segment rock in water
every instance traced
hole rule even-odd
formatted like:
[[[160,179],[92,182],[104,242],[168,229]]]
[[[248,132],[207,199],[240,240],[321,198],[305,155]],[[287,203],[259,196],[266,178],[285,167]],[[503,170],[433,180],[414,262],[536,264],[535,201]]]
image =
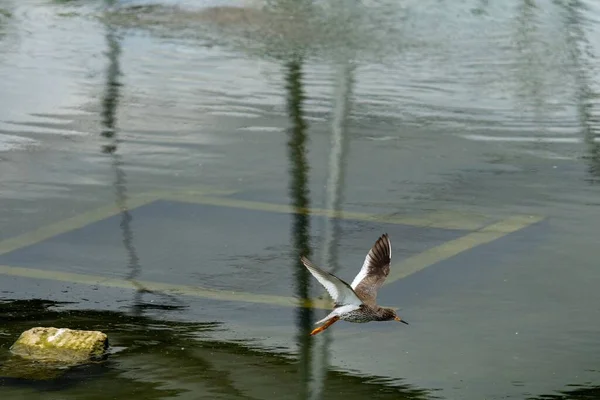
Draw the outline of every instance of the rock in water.
[[[108,339],[106,334],[98,331],[92,331],[74,330],[65,328],[41,327],[36,327],[23,332],[10,349],[12,353],[27,359],[43,362],[73,365],[101,359],[105,354],[108,347]]]

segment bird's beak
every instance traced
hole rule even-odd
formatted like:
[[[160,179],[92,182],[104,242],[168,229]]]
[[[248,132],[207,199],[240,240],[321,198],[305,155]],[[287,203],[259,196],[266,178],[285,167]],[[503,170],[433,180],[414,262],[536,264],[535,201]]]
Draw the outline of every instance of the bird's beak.
[[[407,323],[406,321],[401,319],[401,318],[397,316],[393,319],[396,321],[401,322],[408,325],[408,321]]]

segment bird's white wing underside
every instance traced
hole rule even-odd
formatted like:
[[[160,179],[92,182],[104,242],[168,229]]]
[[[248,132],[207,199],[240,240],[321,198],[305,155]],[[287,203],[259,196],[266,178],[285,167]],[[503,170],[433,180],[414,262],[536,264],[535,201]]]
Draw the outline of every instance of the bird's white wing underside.
[[[363,265],[361,269],[352,282],[351,286],[354,290],[358,284],[366,277],[369,269],[369,265],[370,259],[369,255],[367,255],[364,261]]]
[[[368,253],[364,260],[363,264],[360,271],[359,272],[354,279],[351,284],[352,289],[356,289],[356,288],[361,281],[366,277],[369,271],[371,261],[370,253]],[[388,242],[390,254],[390,260],[391,258],[391,243]]]
[[[357,307],[363,304],[363,303],[349,286],[344,282],[330,273],[324,271],[317,267],[304,257],[303,256],[302,262],[313,276],[324,286],[336,304],[342,305],[352,305]]]

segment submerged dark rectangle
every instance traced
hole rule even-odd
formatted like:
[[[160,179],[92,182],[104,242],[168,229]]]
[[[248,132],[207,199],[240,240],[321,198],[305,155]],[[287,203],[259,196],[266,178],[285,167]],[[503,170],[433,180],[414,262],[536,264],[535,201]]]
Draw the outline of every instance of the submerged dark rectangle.
[[[160,200],[131,210],[127,216],[121,215],[110,217],[0,256],[0,264],[50,270],[135,279],[237,291],[293,296],[295,292],[294,271],[296,264],[293,255],[298,233],[293,229],[302,229],[294,215],[279,213]],[[374,222],[345,220],[336,220],[339,227],[339,240],[336,248],[340,265],[337,274],[350,282],[358,271],[368,250],[381,233],[389,233],[393,246],[393,258],[396,262],[463,235],[464,231],[429,228]],[[307,219],[311,238],[309,244],[313,260],[318,263],[324,245],[323,230],[325,217],[312,216]]]

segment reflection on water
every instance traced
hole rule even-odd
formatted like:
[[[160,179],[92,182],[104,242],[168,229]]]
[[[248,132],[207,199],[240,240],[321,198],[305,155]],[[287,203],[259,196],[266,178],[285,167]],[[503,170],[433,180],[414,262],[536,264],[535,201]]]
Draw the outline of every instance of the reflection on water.
[[[120,210],[120,232],[128,278],[136,287],[131,314],[53,311],[43,302],[3,304],[0,342],[5,346],[31,322],[107,329],[117,347],[124,348],[99,368],[75,371],[54,386],[64,398],[93,398],[98,392],[124,398],[136,393],[145,398],[390,398],[428,398],[431,394],[397,382],[444,388],[440,396],[468,398],[548,392],[547,398],[592,397],[598,390],[591,385],[558,395],[547,388],[561,389],[572,377],[540,373],[562,366],[547,353],[551,342],[566,345],[557,351],[591,353],[595,342],[578,342],[596,327],[592,321],[578,332],[543,330],[543,310],[557,297],[565,311],[595,312],[577,282],[598,278],[590,261],[596,259],[594,240],[597,187],[578,183],[586,173],[592,183],[600,180],[600,144],[598,134],[597,5],[589,1],[534,0],[443,2],[436,0],[415,1],[271,0],[257,8],[224,6],[200,8],[194,1],[153,3],[105,1],[101,19],[96,2],[9,2],[0,10],[0,72],[8,78],[0,81],[0,132],[44,144],[40,151],[2,153],[2,193],[13,193],[17,201],[0,208],[3,231],[27,231],[13,205],[31,209],[31,225],[38,228],[42,213],[59,207],[89,209],[85,200],[107,193]],[[187,189],[202,182],[240,190],[239,195],[282,204],[287,195],[295,212],[291,218],[292,255],[270,255],[290,264],[294,293],[287,293],[287,282],[267,281],[259,288],[305,299],[313,282],[298,258],[311,252],[310,232],[319,231],[304,209],[323,205],[337,214],[356,207],[384,215],[478,210],[494,219],[518,213],[555,216],[547,234],[555,243],[523,233],[530,257],[516,260],[527,266],[516,272],[500,260],[513,254],[504,241],[480,251],[498,268],[479,269],[477,274],[504,274],[481,280],[502,287],[503,298],[490,300],[487,291],[464,307],[453,307],[470,294],[459,288],[441,301],[417,297],[420,287],[386,291],[389,296],[413,295],[414,307],[424,310],[411,332],[390,332],[386,326],[367,326],[365,338],[348,327],[310,338],[311,323],[325,311],[295,308],[290,322],[286,311],[222,302],[203,302],[188,314],[198,321],[211,312],[220,323],[240,324],[227,333],[219,324],[181,324],[146,318],[145,289],[138,281],[143,273],[160,276],[140,250],[145,233],[129,207],[132,187],[155,191]],[[339,219],[327,218],[314,250],[320,252],[319,263],[333,271],[341,269],[349,231],[362,233],[362,225],[352,223],[343,237]],[[529,290],[533,316],[515,306],[503,327],[477,325],[489,311],[476,308],[479,299],[501,308]],[[256,331],[253,344],[278,340],[298,352],[277,354],[253,350],[244,341]],[[212,251],[206,243],[194,243],[207,262],[172,274],[188,276],[197,268],[203,277],[213,274]],[[8,398],[22,398],[35,384],[10,384]],[[523,374],[523,389],[498,381],[497,375]],[[217,271],[212,282],[225,287],[237,278]],[[456,313],[456,320],[440,326],[441,310]],[[446,343],[464,344],[466,333],[481,338],[458,350]],[[582,354],[571,360],[574,371],[593,357]],[[105,182],[101,163],[109,159],[111,171],[110,182]],[[213,338],[226,333],[245,343],[233,344]],[[243,257],[232,243],[227,249],[227,259]],[[240,270],[261,271],[258,265],[241,262]],[[491,364],[479,354],[491,354],[505,364]],[[56,188],[71,194],[53,203]],[[39,200],[21,203],[32,188]],[[30,295],[44,298],[45,282]],[[365,372],[374,370],[388,378],[367,377]],[[165,249],[165,257],[178,257],[174,249]],[[366,375],[359,379],[333,369]],[[575,272],[563,274],[562,264],[570,265]],[[40,269],[57,267],[42,259]],[[399,239],[400,252],[411,249]],[[459,276],[466,286],[472,276]],[[536,365],[528,371],[521,362]],[[435,282],[436,272],[425,272]],[[99,275],[106,271],[82,271]]]
[[[102,145],[102,153],[107,154],[111,157],[111,164],[114,174],[113,186],[115,193],[115,203],[120,212],[121,218],[120,225],[122,236],[122,241],[127,257],[127,279],[134,285],[136,289],[132,306],[132,312],[140,316],[146,306],[142,298],[144,293],[152,293],[167,297],[171,300],[176,300],[173,296],[168,296],[147,289],[136,280],[141,272],[141,263],[134,242],[133,218],[127,204],[127,175],[124,169],[123,157],[119,153],[119,146],[123,144],[118,135],[117,116],[119,102],[122,85],[120,81],[121,71],[119,60],[121,55],[121,40],[114,26],[107,22],[106,27],[107,61],[105,90],[103,98],[101,112],[103,129],[100,136],[108,140],[107,144]],[[105,0],[106,7],[116,5],[116,0]],[[151,307],[160,307],[158,304]]]
[[[254,349],[244,342],[221,342],[210,339],[210,334],[220,328],[218,323],[184,323],[108,311],[69,311],[61,309],[62,304],[41,300],[13,301],[0,301],[0,317],[3,333],[0,337],[0,363],[8,359],[6,349],[20,332],[31,327],[31,321],[48,326],[69,326],[81,329],[102,330],[108,334],[114,352],[105,363],[75,369],[55,380],[43,382],[24,382],[0,377],[0,385],[3,398],[10,399],[25,395],[36,398],[49,390],[63,398],[79,400],[117,398],[164,399],[168,398],[197,399],[295,399],[306,384],[298,379],[301,367],[290,359],[290,354],[275,354]],[[329,391],[326,398],[351,400],[368,398],[377,399],[426,399],[426,392],[405,386],[391,388],[385,386],[385,378],[373,377],[355,377],[339,372],[328,372],[327,376]]]
[[[349,135],[347,128],[350,112],[354,67],[348,59],[344,60],[339,60],[336,66],[336,78],[333,96],[334,105],[332,115],[331,144],[326,192],[326,201],[325,208],[334,211],[334,218],[327,218],[324,230],[324,250],[321,260],[321,265],[327,265],[331,268],[330,272],[334,273],[338,270],[337,250],[340,233],[339,218],[342,214],[343,192],[345,177],[345,170],[349,147]]]
[[[591,87],[594,76],[599,71],[596,65],[594,52],[585,30],[586,25],[585,8],[582,2],[576,0],[565,3],[555,2],[565,9],[565,16],[566,36],[570,45],[573,66],[572,71],[574,75],[576,85],[574,98],[578,113],[582,136],[587,149],[588,172],[590,176],[589,180],[593,182],[600,181],[600,145],[598,141],[600,137],[598,92]]]
[[[190,3],[174,6],[170,4],[137,5],[131,6],[126,4],[116,8],[106,16],[111,22],[126,28],[144,29],[161,36],[195,38],[207,44],[223,44],[245,53],[282,60],[286,59],[299,51],[305,56],[330,58],[352,51],[358,57],[365,59],[385,57],[391,53],[396,54],[402,47],[411,45],[402,33],[405,28],[401,23],[406,16],[405,10],[393,1],[381,1],[375,6],[366,2],[338,0],[319,1],[307,0],[261,0],[252,2],[231,3],[204,7],[198,7]]]
[[[571,114],[574,118],[573,125],[578,124],[582,135],[581,142],[587,144],[590,163],[589,173],[594,176],[597,142],[597,128],[593,115],[598,113],[595,97],[591,84],[598,72],[594,65],[595,51],[588,38],[596,37],[591,20],[584,17],[586,10],[590,11],[583,1],[549,1],[519,0],[515,6],[513,42],[516,68],[514,72],[517,91],[516,96],[520,107],[533,109],[535,126],[540,133],[548,135],[558,131],[559,122],[554,119],[556,114],[572,105],[570,99],[574,100],[575,112]],[[537,143],[538,149],[548,149],[552,147]],[[564,32],[557,35],[553,34],[557,29]],[[565,124],[569,119],[566,115],[562,117]],[[562,103],[567,99],[570,104]]]
[[[567,72],[571,70],[570,47],[564,35],[554,35],[560,22],[560,7],[549,1],[513,0],[506,6],[478,0],[459,5],[434,1],[401,3],[388,1],[374,3],[337,0],[318,2],[266,1],[263,7],[208,7],[204,9],[159,5],[116,8],[107,18],[117,26],[128,29],[149,29],[161,36],[194,38],[204,45],[219,44],[253,57],[282,60],[299,51],[312,63],[316,59],[327,62],[347,57],[361,62],[357,71],[360,77],[357,92],[364,105],[354,111],[355,116],[399,119],[420,125],[428,125],[436,121],[443,127],[451,126],[469,130],[479,127],[490,130],[476,140],[483,140],[503,131],[537,138],[558,134],[570,137],[574,134],[575,115],[570,105],[563,102],[574,88]]]
[[[325,225],[323,230],[322,253],[320,259],[320,265],[335,274],[339,267],[338,255],[339,243],[342,232],[339,218],[342,214],[343,192],[345,177],[346,162],[349,148],[349,134],[347,130],[348,119],[350,112],[354,68],[350,61],[346,60],[338,60],[336,71],[336,82],[333,95],[334,102],[331,131],[331,149],[329,153],[329,167],[326,191],[326,209],[335,211],[333,216],[324,219]],[[313,367],[311,385],[311,399],[320,399],[324,394],[324,380],[329,363],[329,351],[332,331],[326,330],[316,337],[313,354]],[[321,311],[317,317],[319,320],[324,317],[328,311]]]
[[[302,62],[299,58],[287,64],[288,109],[291,125],[288,146],[290,162],[290,195],[295,212],[293,225],[294,251],[294,264],[297,286],[297,297],[302,298],[309,298],[309,285],[310,275],[299,260],[300,255],[310,256],[310,232],[309,217],[305,210],[309,209],[308,168],[306,157],[307,125],[302,113],[302,106],[304,95],[302,85]],[[335,211],[334,217],[325,219],[323,251],[320,263],[335,272],[338,266],[337,251],[340,233],[339,218],[341,212],[342,194],[344,178],[344,165],[348,148],[348,139],[345,131],[350,99],[352,69],[347,61],[340,64],[339,79],[335,93],[336,104],[332,126],[332,134],[326,202],[326,208]],[[320,399],[323,395],[323,385],[327,367],[330,337],[328,331],[313,340],[308,334],[312,329],[311,325],[313,310],[309,308],[298,308],[298,340],[299,344],[302,381],[307,383],[306,392],[301,393],[300,399]]]
[[[594,400],[600,398],[600,386],[584,385],[569,385],[575,387],[573,389],[561,391],[556,394],[550,394],[533,397],[529,398],[532,400]]]
[[[296,296],[300,299],[309,299],[309,273],[300,260],[300,256],[310,256],[310,220],[306,210],[310,208],[308,188],[308,166],[306,158],[307,124],[302,113],[304,96],[302,85],[302,59],[288,61],[286,66],[287,88],[287,104],[290,123],[288,145],[288,151],[290,163],[290,179],[289,190],[294,212],[292,225],[293,252],[292,263],[296,284]],[[300,381],[304,383],[309,381],[310,374],[311,338],[309,334],[311,330],[312,318],[312,309],[308,307],[298,307],[296,319],[297,323],[297,339],[299,351],[300,373]],[[303,383],[299,398],[307,399],[307,385]]]
[[[552,50],[544,40],[544,34],[539,31],[539,22],[536,2],[532,0],[522,0],[518,6],[515,21],[515,32],[514,36],[516,64],[520,67],[516,69],[517,87],[517,97],[522,99],[524,107],[531,106],[535,114],[535,120],[540,122],[540,128],[544,129],[545,113],[547,109],[546,103],[550,88],[546,81],[550,78],[543,73],[544,57],[544,52]]]
[[[111,156],[114,176],[115,203],[121,211],[121,220],[120,225],[123,236],[122,240],[127,256],[127,267],[129,271],[127,277],[136,288],[134,304],[134,313],[140,313],[139,306],[142,301],[142,294],[148,291],[137,282],[136,278],[141,272],[140,260],[134,245],[132,228],[133,218],[130,213],[127,204],[127,176],[123,168],[122,156],[118,153],[120,141],[118,137],[117,118],[119,95],[121,84],[119,80],[121,73],[119,62],[121,51],[120,39],[113,25],[107,24],[106,29],[107,55],[106,88],[102,104],[102,119],[104,128],[101,134],[104,138],[108,139],[109,143],[102,146],[102,152]],[[105,0],[106,6],[112,6],[117,2],[114,0]]]

